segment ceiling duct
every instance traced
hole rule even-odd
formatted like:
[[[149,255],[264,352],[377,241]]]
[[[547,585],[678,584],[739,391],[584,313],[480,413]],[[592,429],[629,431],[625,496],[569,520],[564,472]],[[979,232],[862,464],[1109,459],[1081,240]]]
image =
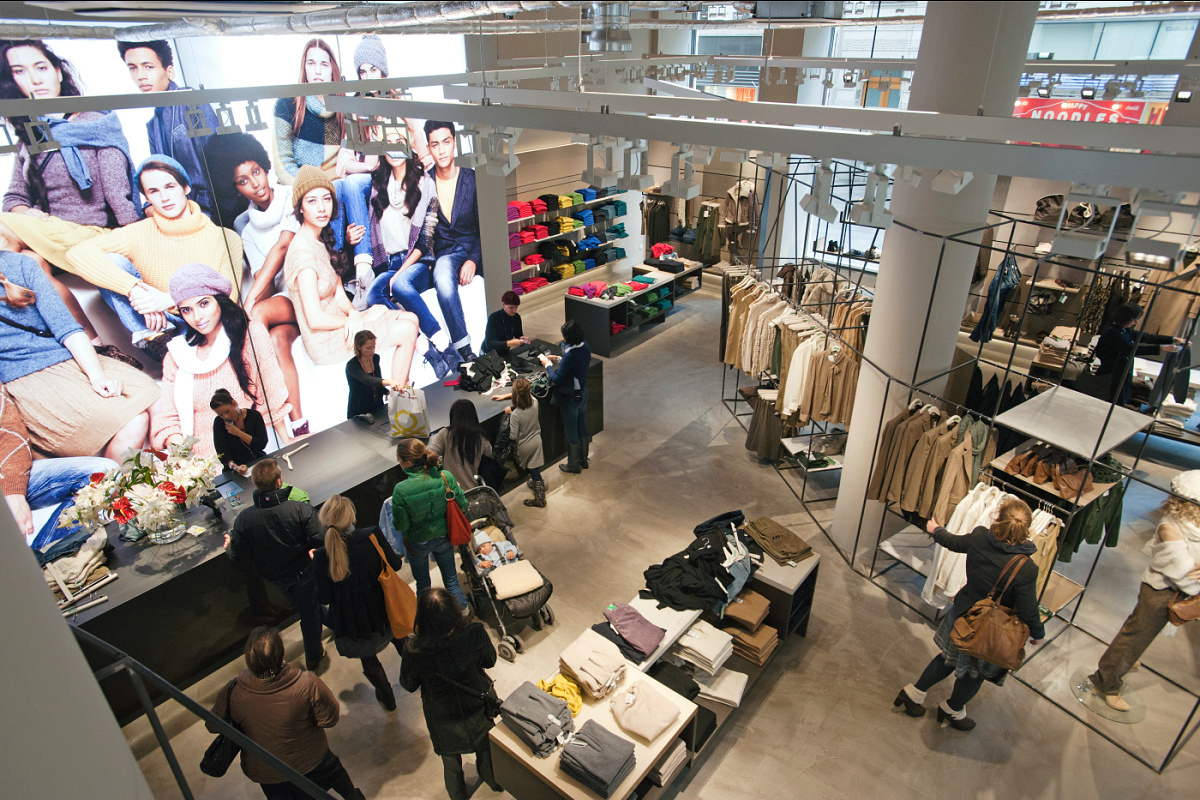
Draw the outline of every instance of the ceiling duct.
[[[630,12],[630,2],[593,2],[590,14],[592,25],[591,31],[582,35],[582,42],[587,44],[589,52],[630,52],[632,48],[632,38],[629,32]]]

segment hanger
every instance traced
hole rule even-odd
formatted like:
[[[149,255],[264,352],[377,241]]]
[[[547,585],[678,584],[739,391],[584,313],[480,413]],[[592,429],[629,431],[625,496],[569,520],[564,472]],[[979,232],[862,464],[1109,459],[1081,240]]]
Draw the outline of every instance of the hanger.
[[[961,416],[956,414],[951,416],[946,420],[946,424],[951,427],[957,425],[961,420]]]

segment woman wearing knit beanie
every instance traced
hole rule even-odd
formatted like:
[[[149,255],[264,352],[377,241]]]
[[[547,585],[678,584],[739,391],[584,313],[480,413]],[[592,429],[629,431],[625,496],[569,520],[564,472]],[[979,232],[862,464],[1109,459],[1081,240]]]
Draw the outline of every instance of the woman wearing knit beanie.
[[[164,362],[161,399],[151,408],[150,441],[159,450],[187,435],[199,438],[195,451],[205,455],[214,454],[213,422],[216,416],[210,402],[217,389],[227,390],[236,406],[254,408],[276,431],[281,445],[291,441],[286,384],[266,328],[248,319],[245,313],[230,297],[232,286],[229,280],[204,264],[189,263],[177,270],[170,280],[170,294],[186,326],[184,336],[170,340]]]
[[[343,290],[335,266],[344,266],[345,254],[335,248],[329,223],[336,213],[335,189],[328,177],[315,167],[305,166],[298,171],[293,189],[294,214],[301,225],[290,245],[284,264],[285,283],[294,307],[306,350],[315,364],[344,364],[353,354],[353,340],[358,331],[368,329],[376,334],[381,349],[394,347],[390,379],[403,385],[407,384],[418,333],[417,319],[413,314],[375,305],[362,312],[355,309]]]
[[[186,170],[172,158],[160,155],[143,160],[137,174],[138,187],[150,203],[147,218],[75,245],[65,254],[72,271],[101,289],[101,295],[132,336],[133,344],[161,360],[166,354],[165,342],[183,329],[183,320],[171,311],[175,304],[168,292],[171,276],[183,265],[194,262],[209,264],[231,284],[231,297],[237,301],[243,254],[240,237],[233,231],[216,226],[188,196],[192,188]]]

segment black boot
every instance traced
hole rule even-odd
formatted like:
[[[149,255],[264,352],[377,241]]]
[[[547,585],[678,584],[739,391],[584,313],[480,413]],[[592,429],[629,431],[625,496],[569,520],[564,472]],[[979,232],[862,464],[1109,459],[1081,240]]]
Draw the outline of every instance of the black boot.
[[[457,351],[464,363],[474,361],[478,356],[473,351],[469,343],[461,347],[457,348]]]
[[[524,506],[543,508],[546,506],[546,486],[544,481],[535,481],[533,484],[534,497],[523,500]]]
[[[396,710],[396,702],[393,689],[381,665],[375,669],[364,667],[364,674],[375,689],[375,695],[377,700],[386,711],[391,712]]]
[[[581,439],[580,448],[580,459],[579,463],[582,469],[589,469],[589,457],[590,437]]]
[[[580,457],[580,445],[576,444],[568,444],[568,459],[567,464],[559,464],[559,469],[564,472],[572,474],[577,474],[581,473],[582,469],[579,463]]]

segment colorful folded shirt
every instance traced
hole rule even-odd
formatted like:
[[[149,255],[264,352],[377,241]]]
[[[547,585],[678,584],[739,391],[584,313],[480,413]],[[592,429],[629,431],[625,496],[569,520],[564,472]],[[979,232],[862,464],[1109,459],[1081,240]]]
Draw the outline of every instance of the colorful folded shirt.
[[[524,257],[523,262],[529,266],[536,266],[545,262],[545,259],[539,253],[534,253]]]
[[[577,190],[577,193],[581,195],[586,203],[597,199],[597,192],[595,188],[585,187]]]
[[[510,249],[518,247],[522,242],[522,238],[519,232],[514,232],[509,235],[509,241]]]
[[[572,205],[580,205],[585,202],[586,202],[584,196],[578,192],[574,192],[569,195],[572,201]]]
[[[626,329],[627,326],[615,322],[611,322],[610,325],[612,335],[617,334]]]
[[[664,254],[673,252],[675,248],[671,245],[666,243],[658,243],[653,245],[651,249],[654,258],[662,258]]]
[[[568,195],[564,195],[558,197],[558,205],[559,209],[572,207],[575,203],[574,199]]]
[[[573,286],[568,289],[567,292],[568,295],[580,297],[588,297],[588,296],[584,289],[578,286]]]
[[[632,290],[637,291],[648,288],[648,284],[643,283],[633,280],[624,283]]]
[[[514,202],[509,202],[506,211],[508,221],[513,221],[518,219],[521,217],[519,203]]]
[[[513,272],[519,271],[522,267],[520,260],[510,259],[510,270]]]
[[[553,267],[553,271],[558,275],[559,279],[570,277],[574,275],[575,271],[573,263],[565,263]]]
[[[575,274],[580,274],[586,270],[586,265],[584,261],[580,260],[574,261],[574,266]]]
[[[540,198],[535,199],[530,201],[531,208],[534,214],[543,213],[548,210],[548,206],[546,202]]]
[[[550,232],[548,226],[543,224],[533,226],[533,228],[536,238],[541,239],[545,238],[550,235]]]

